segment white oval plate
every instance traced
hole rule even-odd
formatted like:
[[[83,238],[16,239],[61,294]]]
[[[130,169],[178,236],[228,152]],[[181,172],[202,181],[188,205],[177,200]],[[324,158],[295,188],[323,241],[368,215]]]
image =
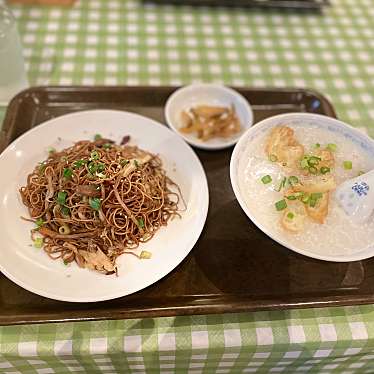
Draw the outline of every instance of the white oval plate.
[[[206,219],[209,201],[207,179],[201,163],[193,151],[181,138],[164,126],[148,118],[132,113],[108,110],[93,110],[70,114],[50,120],[32,129],[14,141],[0,156],[0,167],[2,174],[0,181],[0,270],[10,279],[20,286],[39,295],[58,300],[77,302],[92,302],[112,299],[131,294],[153,284],[174,269],[188,254],[200,236]],[[51,146],[59,150],[71,145],[77,140],[92,139],[96,133],[119,142],[124,135],[131,135],[131,144],[135,144],[144,149],[160,155],[167,173],[180,187],[187,206],[180,219],[176,218],[165,227],[161,228],[152,240],[142,245],[142,249],[152,252],[152,258],[148,260],[140,260],[134,256],[124,254],[117,259],[119,276],[107,276],[85,269],[81,269],[75,264],[65,265],[60,261],[52,261],[43,250],[39,250],[31,246],[30,231],[34,224],[21,220],[19,216],[28,216],[27,210],[22,202],[18,191],[21,186],[25,185],[27,176],[38,163],[47,157],[46,149]]]
[[[374,256],[374,244],[368,248],[362,249],[359,248],[351,253],[347,254],[323,254],[315,252],[313,248],[303,249],[284,239],[275,228],[269,227],[261,222],[258,212],[250,209],[246,203],[241,190],[239,180],[244,177],[243,172],[240,167],[241,162],[253,144],[273,127],[286,124],[309,124],[313,126],[320,127],[333,133],[337,133],[352,141],[365,152],[370,154],[374,158],[374,141],[366,135],[349,125],[341,121],[322,115],[306,113],[288,113],[270,117],[258,123],[247,131],[242,137],[236,145],[232,154],[230,166],[230,177],[232,186],[236,197],[241,207],[246,214],[257,227],[274,240],[285,247],[303,255],[321,260],[339,262],[357,261]]]
[[[182,87],[171,94],[166,103],[164,112],[167,123],[178,135],[182,137],[190,144],[198,148],[206,150],[217,150],[227,148],[232,146],[238,141],[240,137],[253,123],[253,111],[248,101],[238,92],[228,87],[219,84],[201,83],[195,83],[190,85]],[[240,132],[230,137],[226,138],[215,137],[206,141],[202,141],[194,134],[187,134],[183,133],[179,130],[182,126],[180,122],[180,114],[183,110],[187,110],[195,105],[205,105],[222,106],[229,107],[233,104],[238,117],[241,123],[242,128]]]

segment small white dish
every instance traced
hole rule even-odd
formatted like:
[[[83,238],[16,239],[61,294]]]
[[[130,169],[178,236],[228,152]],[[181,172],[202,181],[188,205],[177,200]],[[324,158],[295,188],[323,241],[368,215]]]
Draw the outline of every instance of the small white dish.
[[[249,103],[243,96],[236,91],[223,85],[215,84],[202,83],[185,86],[175,91],[168,99],[165,108],[165,116],[168,126],[190,144],[196,147],[207,150],[214,150],[223,149],[234,145],[245,131],[253,125],[253,112]],[[236,112],[241,124],[241,131],[238,133],[228,138],[214,138],[207,141],[202,141],[194,134],[184,134],[179,130],[182,126],[180,116],[181,112],[197,105],[203,105],[222,106],[229,107],[233,104]]]
[[[243,183],[254,178],[253,173],[246,173],[246,167],[249,157],[256,155],[259,159],[266,156],[259,153],[257,145],[263,142],[263,138],[275,126],[285,125],[295,128],[299,126],[306,126],[313,129],[326,131],[332,139],[338,140],[342,139],[355,145],[361,152],[366,154],[369,160],[374,160],[374,141],[362,132],[343,122],[326,116],[308,113],[288,113],[270,117],[261,121],[247,131],[241,138],[235,147],[231,157],[230,168],[230,179],[236,197],[242,209],[253,223],[262,231],[275,241],[287,248],[300,254],[313,258],[328,261],[340,262],[357,261],[369,258],[374,256],[374,223],[369,226],[356,226],[353,232],[351,226],[338,226],[333,228],[325,222],[323,239],[317,239],[323,246],[317,250],[314,242],[309,241],[301,246],[300,241],[296,241],[294,234],[288,234],[278,226],[276,219],[278,219],[274,207],[273,200],[264,205],[259,197],[258,201],[262,204],[260,208],[253,201],[249,201],[248,195]],[[345,251],[333,247],[334,236],[338,231],[344,239],[360,237],[362,231],[366,233],[366,243],[363,247],[359,244],[353,248],[349,248]],[[264,215],[275,219],[270,221],[264,219]],[[267,166],[266,173],[271,174],[271,167]],[[335,213],[340,215],[338,210],[334,209]],[[342,209],[341,215],[346,216]],[[372,235],[368,241],[367,235]],[[331,238],[325,237],[331,234]],[[347,221],[338,221],[345,223]]]

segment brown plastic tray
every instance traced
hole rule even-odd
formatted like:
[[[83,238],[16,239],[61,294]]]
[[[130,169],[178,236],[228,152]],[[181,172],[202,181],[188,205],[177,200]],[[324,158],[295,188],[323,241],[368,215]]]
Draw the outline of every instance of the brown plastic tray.
[[[361,304],[374,302],[374,260],[351,263],[334,263],[315,260],[296,254],[278,244],[260,231],[246,216],[235,199],[229,180],[229,162],[232,149],[218,151],[196,151],[207,173],[210,192],[210,206],[206,225],[199,240],[189,255],[175,270],[158,282],[144,290],[122,298],[104,302],[82,304],[61,302],[37,296],[19,287],[4,276],[0,275],[0,324],[12,324],[61,321],[111,319],[233,312],[323,306]],[[164,122],[163,107],[168,97],[176,88],[170,87],[45,87],[29,89],[18,95],[9,105],[1,135],[3,146],[29,129],[44,121],[70,112],[97,108],[118,109],[136,112]],[[311,112],[335,116],[334,109],[324,97],[313,91],[294,89],[245,89],[238,89],[253,106],[256,122],[268,116],[286,112]]]

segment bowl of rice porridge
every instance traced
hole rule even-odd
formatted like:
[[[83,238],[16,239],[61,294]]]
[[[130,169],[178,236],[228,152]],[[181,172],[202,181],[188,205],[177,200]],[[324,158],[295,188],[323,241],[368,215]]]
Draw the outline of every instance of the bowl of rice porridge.
[[[231,158],[230,169],[231,184],[240,206],[256,226],[273,239],[285,247],[303,255],[322,260],[339,262],[356,261],[374,256],[374,214],[365,222],[360,224],[353,222],[339,205],[334,195],[337,187],[345,181],[374,169],[374,141],[366,135],[344,122],[322,115],[306,113],[287,113],[265,119],[247,130],[236,145]]]

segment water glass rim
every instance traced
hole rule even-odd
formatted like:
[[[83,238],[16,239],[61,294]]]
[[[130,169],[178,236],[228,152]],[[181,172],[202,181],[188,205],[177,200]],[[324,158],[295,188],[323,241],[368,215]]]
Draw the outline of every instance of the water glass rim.
[[[15,18],[12,12],[8,6],[3,3],[0,2],[0,37],[2,33],[3,34],[16,23]]]

